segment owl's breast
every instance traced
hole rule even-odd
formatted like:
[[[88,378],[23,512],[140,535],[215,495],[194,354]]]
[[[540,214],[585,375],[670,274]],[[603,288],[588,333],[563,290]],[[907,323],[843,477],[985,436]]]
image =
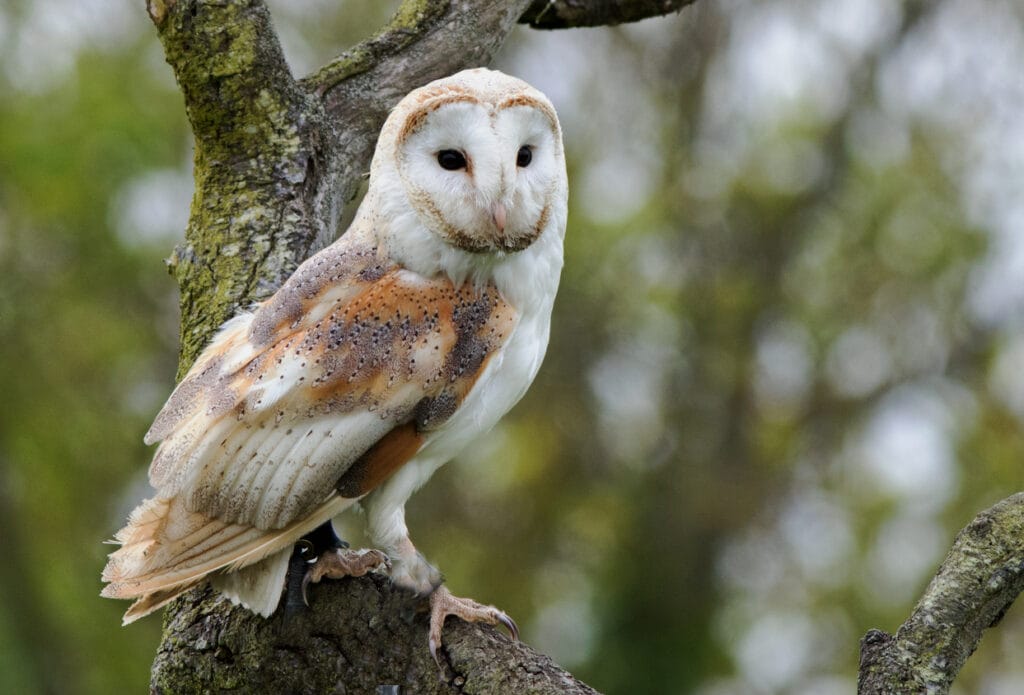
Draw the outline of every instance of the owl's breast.
[[[442,463],[457,455],[477,437],[491,430],[497,423],[525,394],[539,369],[547,347],[549,332],[549,316],[526,316],[521,318],[509,339],[491,358],[458,409],[434,435],[417,459],[429,462],[427,476]]]

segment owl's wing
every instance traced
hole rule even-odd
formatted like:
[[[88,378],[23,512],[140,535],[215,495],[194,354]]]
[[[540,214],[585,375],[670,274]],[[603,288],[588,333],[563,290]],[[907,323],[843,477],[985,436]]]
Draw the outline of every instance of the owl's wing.
[[[146,436],[148,440],[163,439],[150,469],[151,482],[163,496],[184,494],[188,508],[223,520],[270,529],[282,527],[313,509],[361,456],[398,426],[415,421],[415,436],[421,438],[455,411],[490,357],[505,343],[517,316],[493,288],[454,287],[448,279],[426,279],[405,269],[377,267],[375,272],[352,274],[301,288],[303,275],[253,315],[233,322],[204,353],[202,361],[178,387]],[[352,470],[366,478],[364,485],[344,481],[354,497],[370,491],[374,473]]]
[[[294,541],[321,517],[328,518],[348,504],[342,501],[366,494],[414,455],[433,431],[454,413],[491,357],[499,352],[516,325],[517,315],[492,287],[455,286],[446,279],[428,279],[397,267],[378,263],[373,250],[355,252],[337,245],[311,258],[264,306],[227,323],[169,399],[147,435],[147,442],[161,441],[149,472],[158,496],[142,505],[118,536],[123,548],[112,554],[104,578],[111,582],[104,595],[137,596],[175,587],[221,567],[249,565]]]

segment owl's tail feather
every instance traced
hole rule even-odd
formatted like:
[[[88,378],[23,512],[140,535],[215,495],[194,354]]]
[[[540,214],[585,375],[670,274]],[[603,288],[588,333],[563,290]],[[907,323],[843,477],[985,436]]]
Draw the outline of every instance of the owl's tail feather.
[[[187,510],[179,497],[165,498],[157,497],[143,502],[130,516],[127,526],[116,534],[115,539],[122,546],[110,556],[102,577],[108,584],[100,595],[112,598],[138,598],[123,617],[126,625],[160,608],[174,598],[197,585],[213,572],[235,572],[260,562],[260,566],[243,573],[248,587],[240,591],[237,581],[215,582],[234,600],[264,615],[272,613],[279,601],[287,559],[287,550],[297,539],[351,506],[355,501],[333,494],[307,516],[279,529],[260,529],[246,525],[229,523]]]

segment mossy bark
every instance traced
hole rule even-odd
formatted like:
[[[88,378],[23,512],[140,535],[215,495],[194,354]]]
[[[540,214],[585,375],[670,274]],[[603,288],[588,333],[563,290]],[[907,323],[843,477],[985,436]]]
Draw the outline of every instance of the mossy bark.
[[[287,67],[266,6],[256,1],[206,2],[185,0],[148,7],[185,100],[185,107],[195,135],[195,190],[185,243],[176,249],[169,262],[179,285],[182,324],[180,378],[218,327],[241,308],[272,293],[312,251],[326,242],[333,231],[324,210],[325,191],[323,178],[331,132],[322,105],[294,80]]]
[[[862,641],[860,674],[858,688],[859,695],[939,695],[947,693],[960,669],[977,647],[985,629],[995,625],[1024,588],[1024,493],[1018,493],[983,512],[958,534],[953,546],[909,618],[893,636],[879,630],[871,630]]]
[[[432,695],[455,693],[498,694],[596,693],[549,660],[522,643],[515,643],[492,628],[450,619],[446,625],[441,668],[433,661],[427,648],[427,615],[418,612],[411,597],[393,587],[385,577],[372,575],[360,578],[325,582],[310,588],[311,609],[287,618],[282,611],[265,620],[220,598],[209,588],[188,594],[166,615],[164,636],[153,667],[152,691],[159,694],[220,692],[325,693],[376,693],[381,685],[398,685],[401,693]]]

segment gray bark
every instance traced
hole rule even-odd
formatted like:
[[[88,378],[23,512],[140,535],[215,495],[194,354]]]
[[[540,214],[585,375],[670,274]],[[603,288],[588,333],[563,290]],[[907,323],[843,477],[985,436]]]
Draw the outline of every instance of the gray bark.
[[[187,594],[167,613],[165,634],[153,666],[152,690],[156,693],[255,692],[308,694],[339,693],[376,693],[379,686],[395,685],[403,695],[547,693],[592,694],[596,692],[523,643],[516,643],[492,628],[449,619],[445,628],[441,670],[427,650],[427,615],[415,612],[416,602],[382,576],[374,575],[353,579],[326,581],[310,588],[310,610],[286,618],[281,610],[267,620],[231,604],[208,588]]]
[[[558,29],[612,25],[634,22],[647,18],[677,12],[687,5],[692,4],[696,0],[534,0],[522,15],[519,21],[537,29]]]
[[[910,616],[893,636],[879,630],[872,630],[862,639],[858,691],[860,695],[924,694],[937,695],[947,693],[962,666],[977,647],[985,629],[996,625],[1024,588],[1024,493],[1018,493],[983,512],[958,534],[954,544]]]

